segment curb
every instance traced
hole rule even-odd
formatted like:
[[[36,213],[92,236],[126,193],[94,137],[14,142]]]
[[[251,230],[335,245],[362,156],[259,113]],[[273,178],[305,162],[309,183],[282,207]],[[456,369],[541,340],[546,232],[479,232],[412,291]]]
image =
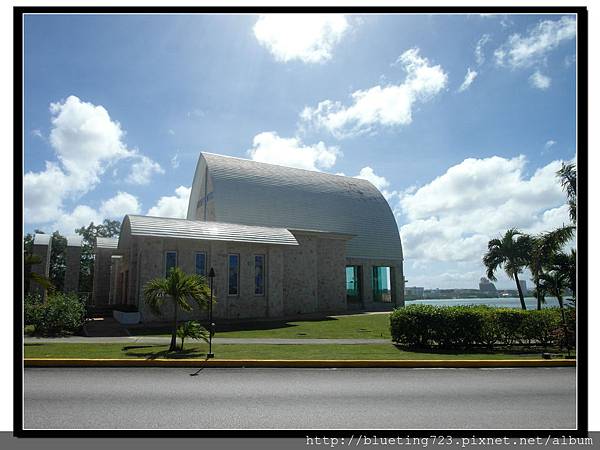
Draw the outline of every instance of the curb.
[[[154,360],[138,359],[104,359],[24,358],[24,367],[169,367],[194,368],[203,367],[226,368],[262,367],[267,368],[487,368],[510,367],[576,367],[576,360],[570,359],[540,360],[523,359],[505,360],[225,360],[213,359],[209,360],[187,359],[158,359]]]

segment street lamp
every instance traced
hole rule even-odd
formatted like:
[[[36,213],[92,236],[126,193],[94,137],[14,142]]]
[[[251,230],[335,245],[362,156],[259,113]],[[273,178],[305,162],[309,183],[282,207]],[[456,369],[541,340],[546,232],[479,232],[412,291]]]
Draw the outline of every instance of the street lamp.
[[[215,276],[214,268],[213,270],[212,266],[210,270],[208,275],[210,282],[210,293],[209,316],[210,325],[209,336],[209,351],[207,354],[207,359],[214,358],[214,354],[212,351],[212,338],[214,334],[215,329],[215,325],[213,321],[213,280]]]

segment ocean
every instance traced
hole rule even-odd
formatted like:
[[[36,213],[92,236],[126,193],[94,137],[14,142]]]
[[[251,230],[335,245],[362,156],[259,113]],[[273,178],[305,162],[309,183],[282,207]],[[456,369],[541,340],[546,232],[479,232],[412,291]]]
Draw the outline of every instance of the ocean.
[[[447,299],[407,300],[405,303],[406,306],[417,304],[422,304],[438,306],[476,305],[484,305],[497,307],[516,308],[521,308],[519,297],[503,297],[501,298],[478,298],[456,299]],[[546,297],[545,302],[542,306],[543,308],[559,306],[558,301],[555,297]],[[527,309],[537,309],[537,300],[532,297],[526,297],[525,301]]]

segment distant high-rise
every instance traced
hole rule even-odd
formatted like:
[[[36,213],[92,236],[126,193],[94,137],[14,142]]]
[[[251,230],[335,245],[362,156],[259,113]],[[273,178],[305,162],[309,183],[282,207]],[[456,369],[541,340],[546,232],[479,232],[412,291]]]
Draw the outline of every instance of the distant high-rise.
[[[481,279],[480,277],[479,287],[480,291],[490,293],[495,293],[498,291],[497,290],[494,284],[487,279],[486,277],[482,277]]]
[[[528,292],[527,283],[526,285],[526,280],[519,280],[520,286],[523,293],[524,293]]]

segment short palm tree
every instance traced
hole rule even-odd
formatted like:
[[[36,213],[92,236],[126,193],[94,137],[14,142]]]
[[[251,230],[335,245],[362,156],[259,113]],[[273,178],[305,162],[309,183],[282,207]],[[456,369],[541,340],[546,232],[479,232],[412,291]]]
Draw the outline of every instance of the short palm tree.
[[[192,311],[192,306],[188,300],[192,300],[201,307],[206,307],[210,301],[210,290],[203,276],[197,275],[189,275],[183,272],[178,266],[171,270],[166,278],[159,278],[152,280],[145,285],[144,290],[145,301],[156,315],[161,315],[161,308],[168,299],[173,303],[173,320],[171,342],[169,351],[176,351],[177,347],[176,345],[178,318],[178,308],[188,312]]]
[[[531,251],[529,254],[528,265],[531,271],[536,293],[537,303],[537,310],[541,309],[541,305],[544,301],[544,291],[540,286],[540,278],[544,272],[544,268],[550,265],[560,250],[573,236],[575,231],[575,227],[569,225],[560,227],[554,230],[531,237]]]
[[[177,334],[181,341],[181,351],[184,347],[184,342],[186,338],[198,340],[202,340],[205,342],[209,342],[209,331],[205,328],[201,326],[199,322],[195,321],[187,321],[178,326]]]
[[[518,275],[527,263],[527,256],[530,252],[532,244],[529,236],[521,232],[517,229],[511,227],[501,238],[490,240],[488,244],[488,250],[483,259],[483,263],[487,270],[487,276],[491,281],[496,281],[495,273],[501,266],[510,278],[514,278],[517,288],[522,309],[526,310],[525,302]]]

